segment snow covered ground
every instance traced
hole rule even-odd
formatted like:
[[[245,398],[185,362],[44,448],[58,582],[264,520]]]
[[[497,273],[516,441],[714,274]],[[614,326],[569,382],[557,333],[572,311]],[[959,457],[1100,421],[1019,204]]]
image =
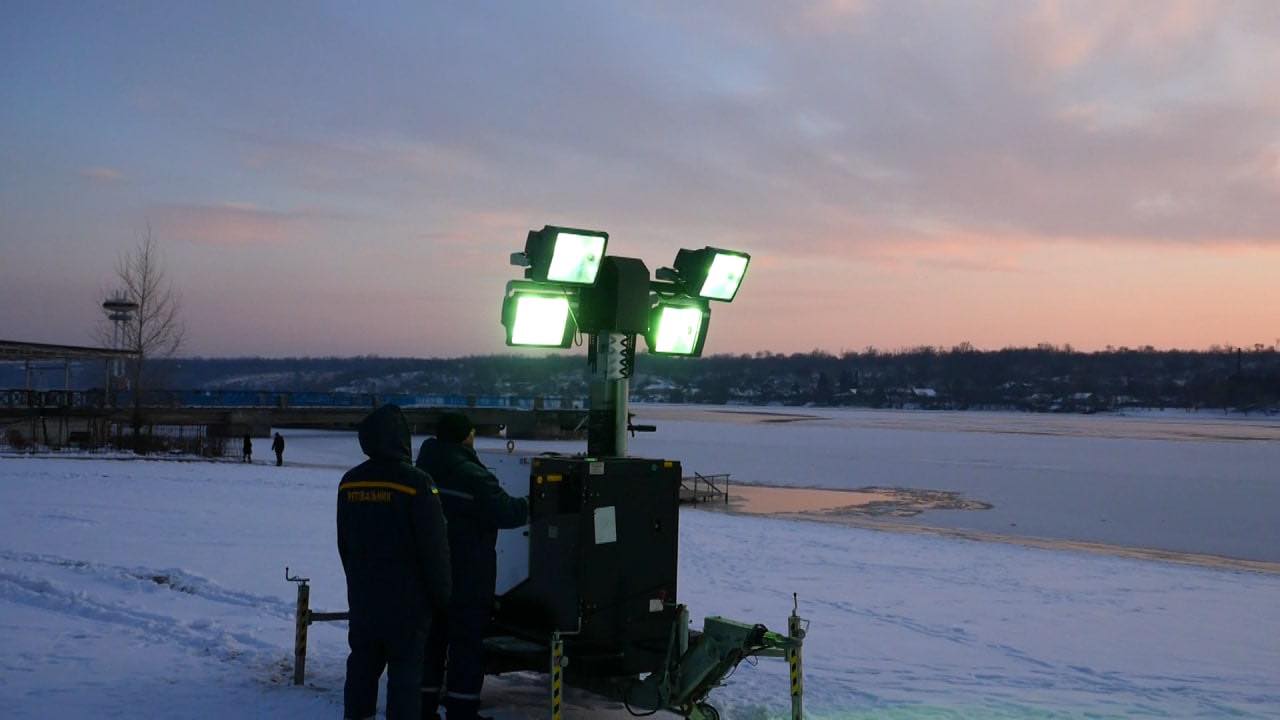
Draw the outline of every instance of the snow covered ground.
[[[696,618],[713,613],[783,629],[794,591],[812,625],[806,647],[807,707],[817,718],[1280,717],[1280,576],[846,527],[822,523],[741,516],[687,509],[682,512],[680,595]],[[334,546],[333,501],[339,470],[360,460],[353,437],[343,434],[290,432],[289,465],[90,459],[0,459],[0,718],[303,718],[340,717],[345,638],[341,624],[313,625],[306,688],[290,686],[294,587],[284,581],[284,565],[313,579],[312,607],[329,611],[345,607],[342,574]],[[780,717],[787,708],[785,664],[764,660],[756,667],[745,665],[712,698],[728,718]],[[545,717],[540,676],[491,679],[486,699],[498,718]],[[625,711],[594,697],[571,695],[568,717],[626,717]],[[708,444],[692,424],[682,428],[681,441]]]

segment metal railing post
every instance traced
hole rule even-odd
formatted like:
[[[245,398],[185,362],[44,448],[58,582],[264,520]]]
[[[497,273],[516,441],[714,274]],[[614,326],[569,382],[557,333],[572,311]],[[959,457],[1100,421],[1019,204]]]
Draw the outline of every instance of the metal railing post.
[[[297,600],[296,625],[294,660],[294,671],[293,684],[299,686],[304,684],[307,645],[309,602],[309,585],[304,582],[298,584],[297,591],[298,595]]]
[[[298,686],[304,685],[307,645],[307,636],[310,619],[308,578],[290,576],[286,566],[286,580],[297,584],[297,601],[295,619],[295,640],[293,685]]]

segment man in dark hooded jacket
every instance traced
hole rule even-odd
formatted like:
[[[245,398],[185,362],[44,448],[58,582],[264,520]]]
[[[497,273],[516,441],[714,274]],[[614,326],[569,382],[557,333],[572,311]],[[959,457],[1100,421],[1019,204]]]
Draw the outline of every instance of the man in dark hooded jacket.
[[[359,720],[375,716],[379,681],[385,667],[388,674],[386,712],[388,720],[419,720],[422,696],[419,690],[425,641],[433,614],[446,607],[451,593],[451,574],[444,516],[430,476],[412,466],[410,429],[399,407],[384,404],[362,420],[358,427],[360,446],[370,459],[345,474],[338,489],[337,516],[338,547],[346,577],[350,612],[349,633],[350,650],[344,693],[344,717]]]
[[[496,579],[496,546],[498,530],[519,527],[528,523],[529,509],[527,498],[511,498],[491,473],[481,463],[474,449],[475,431],[468,418],[460,413],[445,413],[438,422],[436,436],[423,442],[416,466],[432,475],[436,482],[447,522],[453,572],[453,594],[445,617],[435,617],[426,649],[422,689],[424,718],[434,718],[447,664],[447,689],[442,701],[450,720],[473,720],[477,715],[484,675],[482,639],[492,611]]]

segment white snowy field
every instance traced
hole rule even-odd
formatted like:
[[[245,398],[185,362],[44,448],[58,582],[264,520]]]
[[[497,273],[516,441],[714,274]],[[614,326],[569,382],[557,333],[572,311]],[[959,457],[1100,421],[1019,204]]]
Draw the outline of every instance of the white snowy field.
[[[806,648],[807,705],[811,717],[975,718],[1072,717],[1280,717],[1280,577],[913,534],[897,534],[815,523],[685,510],[682,514],[680,596],[696,618],[714,613],[783,630],[794,591],[811,626]],[[361,460],[350,434],[293,433],[287,465],[92,459],[0,459],[0,716],[8,718],[340,718],[345,636],[341,624],[313,625],[307,687],[290,686],[294,589],[284,581],[284,565],[313,579],[312,606],[320,611],[344,608],[344,585],[334,543],[334,490],[342,467]],[[782,717],[788,706],[784,664],[765,660],[756,667],[745,665],[712,698],[730,718]],[[490,679],[485,700],[498,718],[545,717],[541,676]],[[626,717],[615,705],[579,693],[570,697],[569,718]]]

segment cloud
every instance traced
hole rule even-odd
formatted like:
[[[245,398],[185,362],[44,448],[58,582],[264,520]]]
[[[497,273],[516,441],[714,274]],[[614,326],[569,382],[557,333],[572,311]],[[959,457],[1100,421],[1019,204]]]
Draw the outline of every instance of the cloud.
[[[894,243],[870,247],[866,253],[867,260],[892,268],[911,270],[938,270],[983,273],[1019,273],[1028,272],[1022,258],[1035,243],[1033,238],[992,235],[975,236],[962,230],[900,239]]]
[[[912,4],[883,3],[865,15],[856,41],[785,45],[773,66],[777,87],[786,88],[773,106],[833,120],[834,132],[822,137],[787,132],[774,120],[771,134],[760,133],[746,164],[786,176],[795,192],[782,196],[794,208],[810,197],[889,226],[928,220],[980,234],[1013,229],[1045,240],[1091,238],[1113,242],[1274,242],[1280,239],[1280,203],[1262,168],[1280,122],[1273,91],[1280,72],[1280,55],[1271,49],[1239,54],[1280,36],[1277,14],[1255,11],[1260,5],[1219,6],[1194,3],[1103,3],[1098,5],[1042,3],[1037,8],[1054,23],[1010,38],[1000,30],[1009,5],[1001,3],[935,7],[923,14]],[[1028,73],[1048,52],[1063,73]],[[1153,214],[1151,198],[1177,199]]]
[[[326,75],[322,104],[280,109],[317,119],[284,132],[256,122],[232,133],[245,168],[329,207],[367,211],[407,226],[429,219],[425,232],[458,232],[476,215],[498,211],[526,218],[516,225],[536,225],[550,217],[641,234],[656,244],[690,236],[776,246],[803,237],[844,238],[852,244],[883,243],[925,221],[965,231],[977,242],[995,232],[1114,242],[1275,242],[1280,212],[1266,154],[1276,141],[1280,22],[1266,4],[1047,2],[1013,6],[998,1],[948,5],[836,0],[783,9],[773,3],[729,3],[690,10],[684,5],[587,14],[592,33],[572,33],[547,14],[517,12],[489,34],[485,11],[449,11],[458,35],[426,46],[389,29],[381,52],[364,71],[382,79],[375,84],[341,73]],[[547,35],[536,54],[509,38],[523,26]]]
[[[308,189],[321,192],[336,191],[365,195],[385,192],[389,180],[400,186],[449,179],[454,183],[486,178],[494,170],[466,144],[397,136],[332,134],[320,137],[241,132],[234,135],[235,140],[243,146],[242,163],[251,170],[287,177]]]
[[[106,183],[113,183],[123,181],[126,176],[120,171],[113,168],[101,166],[88,166],[80,169],[79,172],[80,176],[95,182]]]
[[[285,211],[265,210],[250,203],[227,202],[213,205],[169,205],[154,207],[151,212],[158,230],[163,236],[190,242],[217,245],[244,245],[264,243],[273,244],[303,241],[321,226],[342,219],[332,212],[315,210]]]
[[[1280,238],[1273,153],[1280,119],[1278,16],[1263,3],[1137,2],[922,4],[833,0],[790,8],[767,2],[724,3],[690,10],[685,4],[583,12],[584,35],[563,24],[556,9],[512,12],[498,24],[483,8],[440,10],[389,25],[374,15],[348,28],[341,18],[307,18],[316,43],[298,45],[288,63],[309,67],[283,95],[257,75],[244,97],[209,95],[239,167],[266,191],[340,213],[360,212],[403,229],[406,238],[433,233],[519,244],[524,230],[548,221],[596,225],[655,248],[710,241],[803,253],[848,252],[893,245],[929,226],[979,244],[998,234],[1117,243],[1271,243]],[[292,213],[223,207],[203,211],[201,237],[280,239],[306,225]],[[363,61],[349,72],[320,51],[335,44]],[[360,28],[379,30],[379,53],[362,55]],[[425,44],[417,34],[426,22],[458,31]],[[505,225],[477,234],[476,218],[492,214],[508,217]],[[512,39],[524,33],[545,35],[536,52]],[[276,124],[262,117],[308,120]]]
[[[1146,63],[1166,62],[1180,51],[1208,36],[1224,16],[1222,4],[1204,0],[1164,0],[1160,2],[1116,2],[1112,0],[1041,0],[1033,4],[1015,21],[1028,57],[1042,68],[1055,73],[1071,72],[1095,62],[1113,61],[1123,55],[1140,57]]]

